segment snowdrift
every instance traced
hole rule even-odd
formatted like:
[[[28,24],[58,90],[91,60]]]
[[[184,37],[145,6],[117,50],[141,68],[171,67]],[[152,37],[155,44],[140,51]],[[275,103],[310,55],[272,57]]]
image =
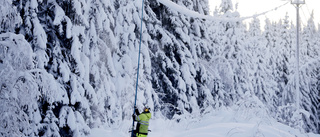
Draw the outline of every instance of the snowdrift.
[[[179,122],[170,120],[156,119],[151,120],[150,123],[151,123],[150,128],[153,132],[150,132],[148,137],[320,137],[320,135],[301,133],[298,129],[294,129],[283,124],[279,123],[274,120],[267,117],[246,117],[245,115],[239,114],[239,111],[234,111],[227,109],[204,116],[202,119],[180,119]],[[117,129],[104,129],[100,128],[92,129],[90,137],[128,137],[131,135],[126,131],[130,129],[130,121],[126,121]]]

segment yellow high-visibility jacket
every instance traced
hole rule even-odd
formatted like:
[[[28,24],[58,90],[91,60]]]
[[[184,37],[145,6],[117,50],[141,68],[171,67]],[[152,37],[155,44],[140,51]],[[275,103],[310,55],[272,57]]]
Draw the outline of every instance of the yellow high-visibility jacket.
[[[149,121],[151,117],[151,113],[149,112],[144,112],[142,113],[136,117],[136,121],[140,124],[139,131],[139,133],[145,134],[149,133],[148,132]]]

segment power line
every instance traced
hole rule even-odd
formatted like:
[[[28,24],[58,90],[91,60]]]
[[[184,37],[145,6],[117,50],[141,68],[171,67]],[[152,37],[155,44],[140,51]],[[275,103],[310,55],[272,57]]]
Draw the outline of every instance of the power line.
[[[309,14],[310,15],[311,15],[307,2],[306,4],[307,10]]]
[[[302,25],[305,26],[308,24],[308,20],[306,16],[303,8],[301,8],[302,10],[303,15],[306,22],[306,24],[301,20]]]
[[[191,17],[203,19],[210,20],[230,21],[242,21],[248,19],[259,17],[259,16],[264,15],[272,11],[278,10],[280,8],[288,4],[290,2],[287,2],[270,10],[256,14],[251,16],[236,18],[218,17],[216,17],[208,15],[204,15],[192,10],[188,9],[185,7],[177,4],[169,0],[158,0],[158,2],[159,2],[167,7],[171,8],[170,9],[185,15]]]

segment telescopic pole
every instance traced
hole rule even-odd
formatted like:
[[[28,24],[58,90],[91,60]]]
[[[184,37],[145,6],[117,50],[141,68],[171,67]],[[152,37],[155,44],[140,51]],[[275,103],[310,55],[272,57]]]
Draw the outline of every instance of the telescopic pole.
[[[142,30],[143,26],[143,14],[144,4],[144,0],[142,0],[142,6],[141,17],[141,21],[140,36],[139,50],[138,57],[138,65],[137,70],[136,85],[135,97],[134,106],[135,109],[136,105],[137,95],[138,83],[139,74],[140,58],[141,47],[142,39],[142,35],[143,31],[142,33],[143,28]],[[134,120],[133,118],[132,127],[131,137],[134,137]],[[135,110],[133,110],[133,114],[135,114]]]

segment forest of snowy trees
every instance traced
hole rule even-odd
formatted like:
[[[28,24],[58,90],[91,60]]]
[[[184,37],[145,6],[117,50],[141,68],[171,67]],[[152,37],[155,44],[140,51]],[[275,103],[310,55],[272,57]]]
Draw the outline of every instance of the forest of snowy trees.
[[[90,129],[103,126],[117,126],[124,120],[130,119],[133,111],[136,78],[138,65],[139,43],[141,24],[141,0],[0,0],[0,132],[0,136],[84,136],[90,134]],[[145,0],[143,14],[141,54],[137,106],[149,105],[155,118],[164,118],[178,121],[182,118],[188,118],[199,117],[221,107],[237,106],[258,111],[265,111],[268,115],[289,126],[298,128],[300,123],[306,132],[320,133],[320,37],[319,24],[315,24],[312,16],[301,31],[300,50],[300,108],[296,109],[295,70],[295,43],[296,39],[295,26],[286,14],[282,19],[276,22],[265,19],[265,26],[261,27],[259,18],[252,18],[250,24],[245,24],[239,19],[241,14],[235,9],[231,0],[223,0],[220,6],[213,12],[213,18],[228,18],[228,20],[210,20],[193,17],[180,13],[178,9],[172,9],[156,0]],[[209,15],[208,0],[172,0],[172,2],[203,15]],[[296,115],[301,112],[302,120]]]

